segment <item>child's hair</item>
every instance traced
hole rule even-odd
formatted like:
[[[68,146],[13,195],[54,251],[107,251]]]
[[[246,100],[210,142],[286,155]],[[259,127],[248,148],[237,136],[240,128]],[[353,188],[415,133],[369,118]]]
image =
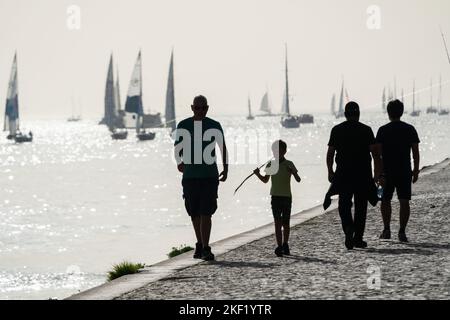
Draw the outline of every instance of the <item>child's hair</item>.
[[[279,140],[275,141],[272,145],[272,150],[276,150],[276,148],[280,148],[277,150],[282,151],[286,152],[287,150],[287,146],[286,142],[285,142],[282,140]]]

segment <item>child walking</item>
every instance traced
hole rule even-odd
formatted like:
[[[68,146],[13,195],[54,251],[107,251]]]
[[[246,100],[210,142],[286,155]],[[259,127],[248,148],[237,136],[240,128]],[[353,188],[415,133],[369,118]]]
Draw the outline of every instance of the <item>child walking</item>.
[[[287,145],[283,140],[278,140],[273,143],[272,148],[274,159],[266,167],[264,176],[261,174],[259,169],[255,169],[254,173],[262,182],[266,183],[271,179],[271,204],[274,220],[277,245],[274,253],[279,257],[286,255],[290,255],[289,243],[290,225],[290,219],[292,203],[292,196],[290,184],[291,176],[298,182],[302,181],[293,162],[284,158],[287,151]]]

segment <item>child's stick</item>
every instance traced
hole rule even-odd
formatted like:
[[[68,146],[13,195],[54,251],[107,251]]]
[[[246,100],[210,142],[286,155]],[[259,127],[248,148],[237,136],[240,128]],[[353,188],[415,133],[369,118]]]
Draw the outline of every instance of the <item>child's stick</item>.
[[[247,176],[244,180],[236,189],[234,192],[234,196],[236,194],[238,190],[242,187],[244,183],[254,175],[254,173],[250,174],[248,177]],[[272,161],[272,159],[268,161],[259,167],[259,169],[260,169],[265,166],[270,162]]]

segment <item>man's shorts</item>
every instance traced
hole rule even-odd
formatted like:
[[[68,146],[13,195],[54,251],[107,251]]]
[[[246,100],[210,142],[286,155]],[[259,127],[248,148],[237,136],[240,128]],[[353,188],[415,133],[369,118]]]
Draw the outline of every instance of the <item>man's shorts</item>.
[[[217,178],[197,178],[193,179],[182,179],[183,195],[186,210],[189,216],[193,217],[200,216],[211,216],[217,211],[217,203],[219,182]]]
[[[383,192],[383,199],[388,201],[392,200],[395,189],[396,190],[398,199],[407,200],[411,200],[412,190],[412,175],[402,175],[394,176],[386,175],[386,183]]]
[[[292,197],[272,196],[271,204],[272,208],[273,217],[277,220],[281,219],[283,224],[289,224],[290,220],[292,203]]]

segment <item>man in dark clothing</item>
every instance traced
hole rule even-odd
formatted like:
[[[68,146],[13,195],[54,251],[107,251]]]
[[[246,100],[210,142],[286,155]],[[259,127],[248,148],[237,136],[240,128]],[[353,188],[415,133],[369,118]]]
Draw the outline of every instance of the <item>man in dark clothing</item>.
[[[381,181],[384,185],[384,189],[381,209],[384,225],[384,229],[380,237],[382,239],[391,239],[390,225],[392,209],[391,208],[391,202],[395,189],[397,194],[400,204],[400,227],[398,237],[401,242],[407,242],[406,229],[410,214],[411,187],[411,182],[417,182],[419,174],[419,163],[420,161],[419,146],[420,141],[417,132],[413,126],[401,121],[400,119],[404,111],[404,105],[400,100],[390,101],[387,107],[387,111],[391,122],[378,130],[376,140],[379,145],[381,150],[384,170]],[[414,169],[411,168],[411,150],[414,158]]]
[[[373,181],[371,159],[371,153],[374,160],[375,166],[375,176],[377,179],[380,172],[381,160],[379,152],[376,144],[374,135],[371,128],[359,122],[360,113],[358,104],[354,102],[349,102],[345,108],[345,113],[346,121],[336,126],[332,129],[330,139],[328,145],[327,162],[329,181],[336,186],[339,196],[339,211],[345,236],[345,246],[350,250],[355,247],[360,248],[366,248],[367,244],[363,239],[365,227],[369,194],[373,185]],[[354,219],[351,210],[353,197],[355,202]],[[336,154],[336,171],[333,170],[333,166],[335,154]]]

